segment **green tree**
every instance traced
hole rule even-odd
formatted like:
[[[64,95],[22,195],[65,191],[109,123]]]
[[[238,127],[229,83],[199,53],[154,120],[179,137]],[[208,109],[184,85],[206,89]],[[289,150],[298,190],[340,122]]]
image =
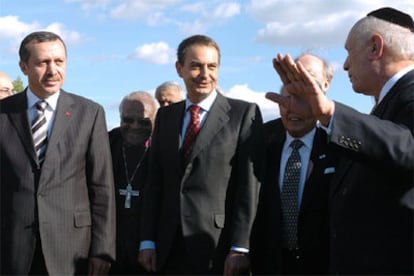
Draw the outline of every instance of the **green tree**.
[[[14,88],[17,94],[18,93],[19,93],[23,91],[24,89],[24,87],[22,79],[20,77],[16,77],[18,78],[12,82]]]

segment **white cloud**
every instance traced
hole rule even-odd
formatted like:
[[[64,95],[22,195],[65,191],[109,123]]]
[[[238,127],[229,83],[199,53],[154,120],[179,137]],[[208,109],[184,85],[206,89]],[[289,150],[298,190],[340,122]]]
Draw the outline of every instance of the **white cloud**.
[[[167,64],[172,63],[175,59],[175,51],[171,48],[170,48],[168,44],[164,42],[156,42],[154,43],[145,44],[136,48],[134,52],[131,56],[131,58],[143,61],[147,63],[154,64]]]
[[[207,29],[205,22],[203,22],[199,20],[196,20],[192,22],[179,22],[177,25],[179,26],[181,34],[190,35],[196,34],[205,33]]]
[[[81,5],[81,9],[87,12],[97,9],[106,9],[106,7],[114,0],[64,0],[65,3],[80,3]]]
[[[217,19],[231,18],[232,17],[239,14],[240,12],[240,5],[237,3],[221,3],[213,12],[213,17]]]
[[[41,30],[45,30],[53,32],[61,36],[67,45],[76,45],[80,43],[84,38],[80,33],[76,31],[68,30],[63,24],[56,22],[50,24],[46,26],[41,26],[41,24],[36,21],[31,23],[27,23],[20,20],[18,16],[6,16],[4,17],[0,17],[0,39],[3,45],[7,45],[9,52],[13,53],[17,53],[19,47],[22,39],[31,32]]]
[[[368,12],[382,6],[393,6],[406,11],[413,11],[414,7],[413,1],[402,0],[386,1],[354,0],[341,1],[319,0],[307,1],[309,0],[298,0],[294,1],[282,0],[251,0],[249,5],[247,5],[247,12],[257,21],[264,24],[264,27],[257,31],[256,41],[262,43],[273,45],[293,46],[304,45],[314,47],[322,45],[327,46],[342,46],[350,29],[354,23]]]
[[[247,84],[238,84],[230,88],[229,91],[223,93],[227,96],[227,97],[244,100],[248,102],[252,102],[258,104],[262,114],[263,121],[267,121],[276,118],[280,116],[278,104],[275,103],[265,98],[265,92],[260,92],[254,91],[249,88]]]
[[[180,10],[186,12],[194,13],[198,13],[202,12],[206,9],[205,5],[206,4],[202,2],[198,2],[196,3],[186,4],[180,7]]]
[[[53,32],[59,35],[67,45],[77,45],[81,43],[84,39],[84,38],[79,32],[75,31],[68,30],[64,25],[60,23],[55,22],[48,25],[45,29],[45,30]]]
[[[29,24],[24,22],[20,21],[18,16],[7,16],[3,17],[0,17],[0,41],[2,45],[1,48],[5,48],[7,52],[13,53],[17,53],[20,43],[24,36],[31,31],[39,28],[40,27],[39,23],[35,22]]]
[[[181,0],[156,0],[158,1],[150,0],[145,1],[143,0],[139,1],[135,0],[130,0],[126,1],[122,1],[122,3],[111,10],[111,17],[119,19],[138,19],[142,17],[146,18],[152,16],[151,13],[158,12],[167,8],[174,5],[178,4]]]

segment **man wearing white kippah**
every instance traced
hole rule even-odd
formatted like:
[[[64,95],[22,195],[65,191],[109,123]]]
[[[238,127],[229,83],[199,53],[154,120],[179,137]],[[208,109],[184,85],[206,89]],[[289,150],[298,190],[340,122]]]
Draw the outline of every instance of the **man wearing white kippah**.
[[[313,114],[320,121],[320,127],[327,131],[329,145],[336,148],[340,161],[331,184],[330,225],[330,269],[332,274],[341,275],[381,275],[385,274],[400,275],[413,275],[413,209],[403,200],[414,183],[414,21],[409,15],[395,9],[386,7],[370,12],[367,16],[361,19],[352,27],[345,44],[348,55],[343,67],[348,73],[354,91],[374,97],[377,105],[371,114],[363,114],[343,104],[329,100],[300,62],[296,63],[287,55],[280,54],[273,60],[273,64],[289,93],[306,100],[311,105]],[[272,93],[266,96],[282,105],[288,101],[280,95]]]

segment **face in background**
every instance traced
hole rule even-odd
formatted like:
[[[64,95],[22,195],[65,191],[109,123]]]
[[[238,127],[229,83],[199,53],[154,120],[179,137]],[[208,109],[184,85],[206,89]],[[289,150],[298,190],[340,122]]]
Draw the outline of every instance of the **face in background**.
[[[163,106],[167,106],[173,103],[179,102],[179,101],[183,100],[182,96],[182,92],[180,88],[175,86],[171,86],[160,90],[156,92],[156,97],[161,107]]]
[[[282,88],[281,94],[289,98],[289,104],[287,108],[280,105],[280,113],[282,122],[285,128],[291,136],[298,138],[302,137],[314,128],[316,123],[316,119],[313,116],[310,105],[305,101],[294,95],[291,95],[286,89]],[[329,87],[329,82],[325,76],[324,71],[323,61],[314,56],[306,54],[298,58],[296,61],[300,61],[307,71],[313,76],[320,86],[322,90],[326,93]]]
[[[0,73],[0,100],[9,96],[13,95],[14,88],[12,82],[8,76],[1,72]]]
[[[123,139],[125,144],[133,146],[144,145],[145,143],[152,133],[154,116],[155,116],[155,111],[145,105],[145,101],[137,100],[125,100],[122,104],[121,119],[120,128]]]
[[[53,40],[55,41],[40,42],[32,41],[25,46],[30,53],[30,56],[27,62],[20,61],[19,65],[22,71],[28,78],[29,87],[35,95],[42,99],[48,98],[51,95],[59,91],[64,82],[66,70],[66,52],[63,43],[59,40]]]
[[[176,69],[178,74],[183,80],[185,84],[187,92],[187,95],[191,102],[197,103],[208,97],[215,88],[218,80],[219,58],[219,54],[216,48],[209,46],[194,44],[188,48],[185,54],[184,64],[176,63]]]

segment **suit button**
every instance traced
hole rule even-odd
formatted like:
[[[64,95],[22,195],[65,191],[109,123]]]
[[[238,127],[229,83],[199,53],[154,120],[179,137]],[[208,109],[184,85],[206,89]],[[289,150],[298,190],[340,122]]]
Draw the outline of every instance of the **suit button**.
[[[345,187],[342,191],[342,195],[346,195],[348,191],[347,187],[346,189]]]

